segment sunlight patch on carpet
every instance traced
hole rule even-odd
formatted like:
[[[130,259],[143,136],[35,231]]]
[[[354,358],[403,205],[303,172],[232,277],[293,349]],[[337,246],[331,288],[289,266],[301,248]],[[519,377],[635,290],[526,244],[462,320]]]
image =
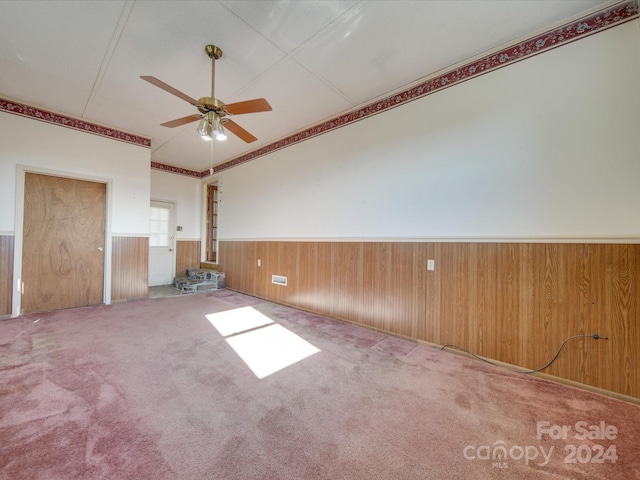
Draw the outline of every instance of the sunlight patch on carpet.
[[[270,318],[256,310],[250,306],[239,308],[222,312],[205,315],[209,321],[218,331],[224,338],[238,333],[275,323]]]
[[[251,307],[245,307],[218,313],[206,315],[211,324],[225,337],[227,342],[257,377],[261,379],[296,363],[320,351],[319,349],[281,325],[275,323],[268,317]]]

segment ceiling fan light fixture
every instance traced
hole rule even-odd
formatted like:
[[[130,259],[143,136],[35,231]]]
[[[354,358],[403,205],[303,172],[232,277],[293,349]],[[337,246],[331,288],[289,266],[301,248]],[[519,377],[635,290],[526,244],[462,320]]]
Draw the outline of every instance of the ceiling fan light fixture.
[[[218,141],[222,141],[226,140],[227,136],[226,135],[221,121],[219,116],[218,115],[214,115],[213,133]]]
[[[209,119],[209,113],[208,115],[203,116],[198,125],[197,130],[201,137],[207,140],[212,140],[212,127],[211,123]]]

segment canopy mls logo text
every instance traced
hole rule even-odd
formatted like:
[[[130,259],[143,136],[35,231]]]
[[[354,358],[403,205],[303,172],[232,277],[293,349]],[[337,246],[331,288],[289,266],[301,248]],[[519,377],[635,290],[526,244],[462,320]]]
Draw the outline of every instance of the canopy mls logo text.
[[[491,445],[467,445],[463,450],[463,457],[470,461],[490,461],[493,468],[508,468],[508,460],[522,462],[526,465],[535,464],[542,467],[548,465],[555,453],[563,455],[563,463],[600,464],[608,463],[615,464],[618,460],[616,445],[610,442],[618,438],[618,428],[604,421],[594,424],[581,420],[572,425],[558,424],[553,424],[549,421],[538,421],[536,425],[536,440],[540,442],[562,442],[564,448],[559,447],[556,451],[556,445],[547,446],[543,445],[509,445],[503,440],[497,440]]]

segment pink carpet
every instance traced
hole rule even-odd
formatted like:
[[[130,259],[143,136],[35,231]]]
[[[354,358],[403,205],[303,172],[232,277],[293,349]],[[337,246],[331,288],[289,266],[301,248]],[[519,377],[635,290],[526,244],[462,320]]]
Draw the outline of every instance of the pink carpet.
[[[640,479],[640,406],[492,366],[464,357],[224,290],[176,297],[66,310],[0,321],[0,479],[239,479],[538,479]]]

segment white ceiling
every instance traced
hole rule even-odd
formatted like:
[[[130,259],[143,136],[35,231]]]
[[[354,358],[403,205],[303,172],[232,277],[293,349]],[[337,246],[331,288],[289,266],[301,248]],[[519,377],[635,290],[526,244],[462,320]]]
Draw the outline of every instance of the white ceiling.
[[[0,96],[146,136],[152,139],[152,161],[202,172],[211,166],[210,143],[199,138],[195,123],[172,129],[159,124],[198,112],[193,106],[138,78],[142,75],[151,75],[196,99],[210,94],[211,63],[203,48],[210,43],[222,48],[223,56],[216,63],[216,97],[227,103],[265,97],[274,111],[237,116],[232,119],[259,139],[250,145],[230,134],[227,142],[213,142],[213,165],[218,164],[395,91],[456,63],[561,22],[600,5],[612,3],[595,0],[281,0],[162,1],[134,0],[12,1],[0,0]]]

